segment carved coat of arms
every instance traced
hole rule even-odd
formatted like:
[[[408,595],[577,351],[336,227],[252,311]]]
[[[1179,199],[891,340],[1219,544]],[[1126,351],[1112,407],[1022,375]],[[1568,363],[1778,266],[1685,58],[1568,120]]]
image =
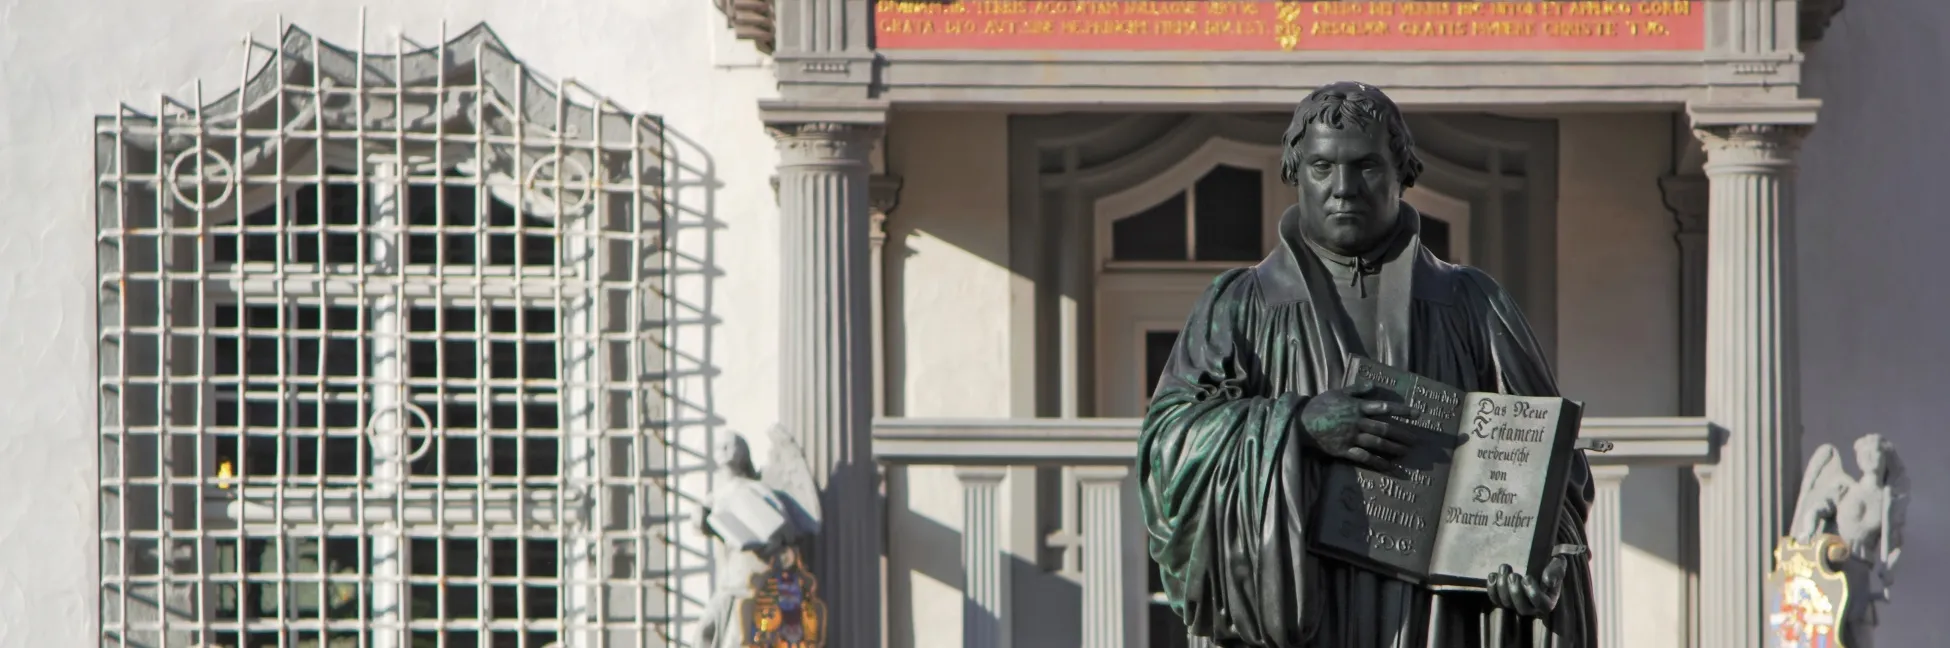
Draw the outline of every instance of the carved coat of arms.
[[[1848,594],[1847,579],[1833,564],[1846,556],[1846,545],[1838,536],[1823,533],[1808,545],[1791,538],[1783,538],[1775,553],[1775,568],[1766,581],[1769,618],[1770,648],[1847,648],[1842,641]]]
[[[772,561],[771,569],[752,578],[751,584],[753,595],[743,603],[742,620],[748,635],[743,638],[744,645],[753,648],[821,648],[825,645],[826,607],[816,594],[816,579],[799,564],[796,551],[788,550]]]

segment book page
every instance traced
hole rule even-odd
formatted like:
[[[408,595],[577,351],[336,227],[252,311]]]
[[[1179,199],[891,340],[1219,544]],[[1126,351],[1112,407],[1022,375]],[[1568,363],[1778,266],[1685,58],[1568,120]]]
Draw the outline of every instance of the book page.
[[[1566,463],[1580,413],[1576,404],[1561,398],[1472,393],[1467,395],[1461,429],[1462,442],[1453,455],[1450,489],[1441,516],[1431,574],[1479,582],[1506,563],[1519,573],[1527,573],[1532,565],[1541,528],[1555,525],[1556,508],[1562,501],[1562,484],[1552,485],[1552,463]],[[1543,542],[1549,542],[1550,533],[1543,533]],[[1560,481],[1564,470],[1556,471]]]
[[[1439,518],[1450,482],[1450,463],[1465,394],[1461,390],[1358,356],[1348,371],[1349,384],[1372,383],[1377,391],[1368,398],[1408,403],[1421,411],[1421,415],[1412,419],[1389,417],[1384,421],[1415,439],[1408,453],[1397,460],[1403,471],[1398,475],[1385,474],[1339,460],[1330,460],[1317,506],[1314,545],[1344,560],[1417,583],[1425,578],[1434,553]]]

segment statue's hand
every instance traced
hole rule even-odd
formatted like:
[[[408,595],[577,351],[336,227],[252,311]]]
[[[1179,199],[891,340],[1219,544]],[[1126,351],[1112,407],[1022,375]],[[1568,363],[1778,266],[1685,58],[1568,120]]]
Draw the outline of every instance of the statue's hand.
[[[1393,473],[1399,470],[1394,461],[1407,451],[1413,437],[1379,419],[1384,416],[1414,417],[1420,414],[1408,404],[1364,398],[1374,391],[1373,384],[1365,384],[1356,388],[1330,390],[1314,396],[1302,407],[1298,417],[1308,443],[1328,456],[1360,464],[1381,472]]]
[[[1504,565],[1488,576],[1487,591],[1493,605],[1512,610],[1526,616],[1541,617],[1553,611],[1561,593],[1565,574],[1568,569],[1567,552],[1559,551],[1549,562],[1537,578],[1533,579],[1523,574],[1515,573],[1510,565]]]

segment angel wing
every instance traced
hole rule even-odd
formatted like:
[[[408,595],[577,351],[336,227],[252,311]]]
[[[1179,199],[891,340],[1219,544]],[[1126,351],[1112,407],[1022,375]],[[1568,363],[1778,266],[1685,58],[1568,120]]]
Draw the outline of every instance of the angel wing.
[[[1834,504],[1853,481],[1844,467],[1840,451],[1833,444],[1824,444],[1816,448],[1804,472],[1790,531],[1791,536],[1803,542],[1811,542],[1817,534],[1834,531],[1828,519],[1832,514]]]
[[[797,438],[780,424],[769,429],[770,449],[760,481],[780,495],[795,526],[808,535],[818,535],[823,517],[819,500],[819,490],[805,453]]]
[[[1884,470],[1884,489],[1885,505],[1882,537],[1881,560],[1884,568],[1893,568],[1901,551],[1910,486],[1904,467],[1896,453],[1891,452],[1883,454]]]

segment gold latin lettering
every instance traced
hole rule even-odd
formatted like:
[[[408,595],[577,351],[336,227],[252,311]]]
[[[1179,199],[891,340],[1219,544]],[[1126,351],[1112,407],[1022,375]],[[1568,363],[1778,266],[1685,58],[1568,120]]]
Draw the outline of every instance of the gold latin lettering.
[[[1612,22],[1554,21],[1544,24],[1544,33],[1549,36],[1560,37],[1609,37],[1615,34],[1614,26]]]
[[[1559,0],[1525,1],[1497,0],[1443,1],[1398,0],[1336,1],[1180,0],[876,0],[876,31],[892,35],[934,35],[1164,37],[1177,39],[1257,37],[1271,38],[1281,49],[1292,49],[1310,37],[1332,38],[1342,43],[1355,38],[1476,39],[1491,42],[1543,37],[1562,39],[1596,39],[1670,37],[1675,33],[1669,17],[1695,17],[1693,0]]]

